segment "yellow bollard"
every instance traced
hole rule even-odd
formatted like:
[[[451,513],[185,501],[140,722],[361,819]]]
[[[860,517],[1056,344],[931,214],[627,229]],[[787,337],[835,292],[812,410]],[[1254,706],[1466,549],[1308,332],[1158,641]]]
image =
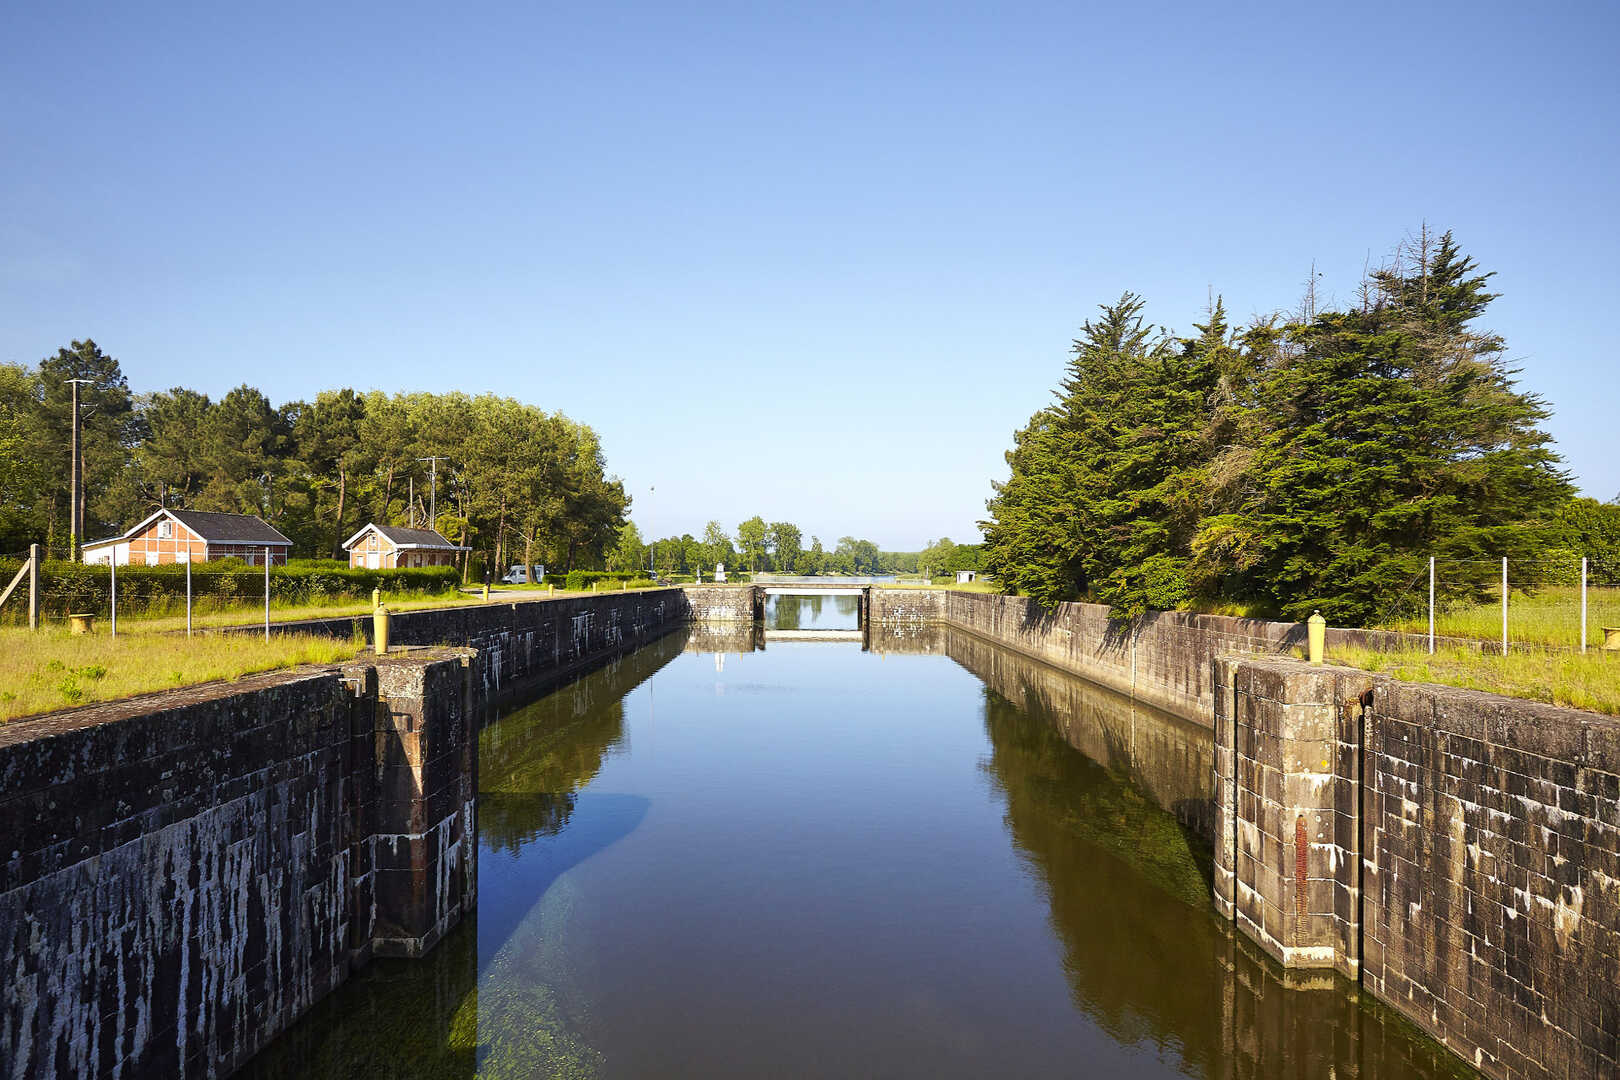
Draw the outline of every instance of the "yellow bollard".
[[[374,588],[373,593],[373,605],[374,611],[382,606],[380,594],[380,588]]]
[[[487,583],[483,585],[482,599],[485,603],[489,602],[490,596],[490,587]]]
[[[554,583],[548,583],[547,585],[548,593],[548,597],[554,594]]]
[[[1309,662],[1314,665],[1322,665],[1324,660],[1326,621],[1317,610],[1308,621],[1308,648]]]
[[[592,581],[592,592],[594,593],[598,592],[599,581]]]
[[[382,655],[387,653],[389,646],[390,615],[386,607],[379,604],[374,611],[373,619],[374,647],[377,655]]]

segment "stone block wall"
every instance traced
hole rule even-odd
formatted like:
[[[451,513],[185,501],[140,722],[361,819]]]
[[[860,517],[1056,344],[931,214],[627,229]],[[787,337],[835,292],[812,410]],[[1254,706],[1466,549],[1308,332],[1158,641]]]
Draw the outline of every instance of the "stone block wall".
[[[397,733],[378,720],[396,720],[455,757],[457,733],[433,730],[441,715],[417,702],[379,697],[377,668],[361,666],[269,675],[0,725],[0,959],[7,974],[0,992],[0,1059],[9,1075],[35,1077],[191,1077],[229,1074],[369,958],[393,891],[372,869],[377,830],[411,817],[428,833],[440,825],[416,789],[389,800],[385,763],[400,755]],[[463,657],[384,664],[383,684],[450,682],[453,698],[465,698]],[[461,864],[461,895],[471,896],[471,868]],[[411,930],[385,927],[382,939],[401,939]]]
[[[594,595],[497,602],[403,612],[391,616],[390,639],[395,645],[472,647],[477,653],[472,662],[476,693],[482,703],[519,690],[528,691],[571,678],[607,654],[632,649],[655,638],[690,617],[687,594],[710,591],[675,588],[601,592]],[[301,632],[372,641],[372,617],[362,616],[274,624],[277,632]]]
[[[698,623],[717,622],[751,622],[759,615],[757,589],[751,585],[705,585],[684,589],[687,618]]]
[[[1106,605],[1064,602],[1048,612],[1029,598],[954,591],[944,592],[942,619],[1110,688],[1209,727],[1215,710],[1215,659],[1228,655],[1279,655],[1303,648],[1306,638],[1305,624],[1177,612],[1151,612],[1134,624],[1111,623]],[[1387,648],[1420,640],[1412,636],[1379,631],[1328,628],[1327,649],[1348,646]]]
[[[1346,669],[1293,664],[1261,664],[1225,657],[1216,663],[1215,738],[1216,810],[1214,888],[1216,906],[1275,959],[1289,967],[1333,967],[1355,979],[1359,962],[1359,757],[1357,751],[1361,698],[1372,677]]]
[[[504,691],[559,681],[670,630],[687,616],[683,591],[670,589],[403,613],[392,621],[397,645],[475,645],[375,658],[338,668],[271,674],[0,724],[0,986],[0,1074],[33,1077],[191,1077],[228,1075],[374,954],[421,956],[475,907],[476,716],[482,706]],[[370,631],[370,617],[277,626],[348,637]]]
[[[376,672],[375,796],[368,806],[373,847],[370,892],[373,902],[372,948],[375,955],[419,957],[429,950],[477,904],[475,811],[478,772],[475,701],[471,681],[464,672],[474,658],[467,649],[460,663],[387,662],[365,670]]]
[[[1620,1075],[1620,721],[1569,709],[1293,661],[1236,658],[1217,664],[1215,886],[1217,907],[1273,956],[1290,966],[1335,966],[1490,1077],[1606,1077]]]
[[[1118,774],[1126,776],[1157,805],[1200,836],[1211,835],[1214,805],[1212,743],[1207,728],[1095,686],[1086,680],[992,644],[975,635],[945,625],[936,632],[946,654],[991,689],[1031,715],[1046,717],[1072,747]]]
[[[925,589],[887,589],[874,586],[870,591],[870,621],[882,624],[918,624],[939,621],[944,615],[945,590]]]
[[[1491,1077],[1620,1077],[1620,723],[1606,717],[1469,691],[1379,679],[1365,723],[1364,984]]]

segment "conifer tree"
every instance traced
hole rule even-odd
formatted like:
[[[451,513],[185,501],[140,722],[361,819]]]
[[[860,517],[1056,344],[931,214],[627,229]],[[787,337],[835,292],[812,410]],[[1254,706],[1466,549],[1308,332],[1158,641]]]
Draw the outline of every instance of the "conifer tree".
[[[1362,303],[1350,310],[1323,310],[1312,300],[1291,323],[1267,317],[1234,334],[1219,302],[1195,334],[1173,347],[1142,321],[1142,300],[1129,292],[1082,328],[1054,404],[1034,415],[1007,455],[1010,474],[987,505],[985,564],[1006,586],[1048,605],[1081,597],[1108,602],[1121,620],[1158,608],[1237,601],[1260,613],[1305,617],[1315,609],[1342,625],[1374,620],[1407,595],[1433,555],[1459,566],[1528,558],[1562,534],[1557,514],[1570,498],[1570,484],[1542,426],[1547,414],[1543,401],[1516,388],[1501,338],[1476,326],[1493,298],[1488,278],[1447,233],[1437,237],[1426,229],[1362,284]]]
[[[1514,387],[1501,338],[1472,328],[1493,298],[1474,261],[1462,255],[1448,232],[1433,246],[1424,240],[1373,276],[1375,301],[1363,310],[1325,313],[1287,330],[1298,353],[1268,373],[1260,388],[1263,410],[1277,418],[1255,446],[1253,496],[1245,510],[1259,556],[1247,570],[1245,592],[1278,613],[1300,618],[1320,609],[1330,621],[1356,625],[1380,616],[1422,574],[1430,554],[1458,565],[1529,557],[1547,538],[1552,517],[1570,494],[1568,482],[1540,424],[1548,416],[1541,400]]]

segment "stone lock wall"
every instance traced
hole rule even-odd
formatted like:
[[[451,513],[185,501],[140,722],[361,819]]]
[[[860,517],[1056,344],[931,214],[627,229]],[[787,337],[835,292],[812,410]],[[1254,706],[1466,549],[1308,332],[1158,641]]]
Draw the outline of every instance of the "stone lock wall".
[[[1358,974],[1360,776],[1357,748],[1362,697],[1372,678],[1352,670],[1223,658],[1215,664],[1215,806],[1214,898],[1217,909],[1232,919],[1273,958],[1290,967],[1334,967],[1352,979]]]
[[[559,681],[679,625],[687,611],[681,590],[648,591],[407,613],[394,618],[392,638],[401,645],[475,644],[476,648],[429,649],[329,668],[266,675],[0,724],[0,971],[0,1075],[37,1078],[227,1076],[374,955],[421,956],[476,905],[476,725],[482,706],[508,690]],[[343,636],[371,630],[368,617],[277,626]]]
[[[1606,717],[1469,691],[1378,680],[1365,726],[1363,983],[1489,1075],[1508,1077],[1620,1077],[1620,723]]]
[[[489,602],[392,614],[389,637],[394,645],[472,647],[475,691],[483,701],[571,679],[605,655],[637,648],[696,614],[687,601],[688,594],[707,593],[708,589],[688,590],[673,588],[601,592],[593,595]],[[275,631],[372,640],[372,617],[368,615],[274,624]]]
[[[376,789],[359,808],[366,815],[372,856],[369,891],[373,903],[370,939],[374,955],[422,956],[475,907],[477,894],[475,809],[478,783],[475,695],[470,673],[472,655],[466,650],[461,664],[396,662],[345,669],[349,677],[376,681],[374,724],[375,761],[366,779],[375,779]]]
[[[903,589],[874,586],[870,590],[870,621],[879,624],[922,624],[940,621],[944,616],[945,591],[932,589]]]
[[[1048,613],[1022,598],[949,592],[943,621],[1211,728],[1214,760],[1214,903],[1260,948],[1290,969],[1335,969],[1411,1020],[1488,1077],[1620,1077],[1620,723],[1611,718],[1472,691],[1410,684],[1345,668],[1315,667],[1280,656],[1304,644],[1303,625],[1161,612],[1128,627],[1110,624],[1101,605],[1063,604]],[[1416,639],[1379,632],[1329,629],[1328,653],[1345,644],[1387,647]]]
[[[757,589],[751,585],[705,585],[686,588],[684,594],[688,617],[695,623],[734,622],[751,622],[759,616]]]
[[[944,593],[942,619],[1105,686],[1209,727],[1215,711],[1216,659],[1231,655],[1273,656],[1304,648],[1306,624],[1178,612],[1151,612],[1133,624],[1112,623],[1107,605],[1065,602],[1048,611],[1028,598],[952,591]],[[1349,645],[1387,649],[1418,640],[1412,636],[1379,631],[1329,628],[1328,650]]]
[[[468,851],[471,819],[466,785],[422,783],[438,767],[422,746],[460,765],[470,740],[459,718],[468,699],[464,655],[263,676],[0,726],[0,955],[7,975],[0,989],[0,1059],[9,1075],[35,1077],[184,1077],[226,1075],[378,951],[419,952],[458,917],[476,895],[476,874]],[[441,844],[433,902],[412,904],[396,877],[388,842]]]
[[[1285,966],[1337,967],[1490,1077],[1607,1077],[1620,1075],[1620,721],[1574,710],[1287,660],[1226,659],[1217,664],[1215,890],[1217,907]]]

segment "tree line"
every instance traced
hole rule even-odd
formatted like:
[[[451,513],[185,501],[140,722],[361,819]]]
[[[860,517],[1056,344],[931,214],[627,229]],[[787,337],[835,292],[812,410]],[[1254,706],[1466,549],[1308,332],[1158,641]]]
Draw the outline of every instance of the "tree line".
[[[739,523],[733,536],[719,521],[708,521],[701,538],[688,534],[645,541],[636,525],[628,522],[619,531],[618,541],[608,556],[609,570],[653,569],[664,575],[711,574],[718,563],[733,572],[769,572],[807,576],[840,575],[936,574],[978,567],[978,545],[955,545],[947,538],[932,542],[921,552],[884,551],[871,541],[850,536],[841,537],[830,551],[816,535],[806,541],[804,531],[791,522],[769,522],[757,515]]]
[[[1541,398],[1517,388],[1503,339],[1478,325],[1493,299],[1489,278],[1447,232],[1437,236],[1426,227],[1362,280],[1352,303],[1319,309],[1313,284],[1296,312],[1267,314],[1235,327],[1218,298],[1190,336],[1175,335],[1145,321],[1143,298],[1128,292],[1083,325],[1052,403],[1034,414],[1006,455],[1010,474],[987,503],[985,563],[1004,585],[1049,605],[1081,597],[1109,604],[1121,620],[1155,609],[1237,606],[1254,613],[1301,618],[1316,610],[1340,625],[1375,620],[1425,581],[1430,555],[1459,564],[1568,555],[1615,525],[1620,509],[1578,499],[1543,426],[1549,412]]]
[[[276,406],[258,389],[242,384],[218,400],[184,387],[150,394],[132,394],[118,361],[90,340],[74,342],[36,365],[0,364],[0,552],[13,552],[39,541],[56,557],[70,556],[71,379],[88,379],[80,388],[85,540],[116,535],[160,506],[259,515],[293,540],[298,556],[344,558],[340,544],[368,522],[426,527],[433,509],[440,533],[475,550],[473,561],[499,567],[517,560],[563,567],[598,567],[616,541],[631,501],[621,481],[607,474],[599,439],[591,428],[556,413],[495,395],[362,393],[344,388]]]

